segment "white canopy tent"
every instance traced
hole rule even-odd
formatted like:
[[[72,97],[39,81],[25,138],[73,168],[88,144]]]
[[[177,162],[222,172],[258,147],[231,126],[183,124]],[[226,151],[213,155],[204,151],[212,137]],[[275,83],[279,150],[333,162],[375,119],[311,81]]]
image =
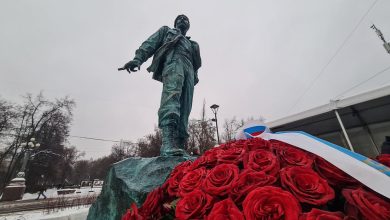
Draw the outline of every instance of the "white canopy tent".
[[[390,136],[390,86],[386,86],[381,88],[359,94],[354,96],[339,100],[332,100],[327,104],[268,123],[267,123],[273,132],[282,131],[304,131],[311,134],[339,145],[348,148],[366,156],[371,157],[378,155],[380,152],[380,147],[386,136]]]

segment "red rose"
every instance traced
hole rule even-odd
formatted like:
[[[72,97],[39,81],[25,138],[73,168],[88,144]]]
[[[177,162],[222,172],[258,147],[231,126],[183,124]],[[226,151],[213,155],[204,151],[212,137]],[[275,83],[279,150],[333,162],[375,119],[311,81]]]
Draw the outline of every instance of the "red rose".
[[[299,220],[343,220],[345,216],[344,215],[342,212],[330,212],[314,208],[310,211],[310,212],[302,214],[299,218]]]
[[[236,141],[234,140],[232,141],[220,144],[218,147],[218,148],[223,150],[228,149],[233,146]]]
[[[264,219],[278,219],[293,220],[297,220],[301,212],[301,208],[299,203],[293,195],[287,191],[282,190],[281,188],[270,186],[266,186],[264,187],[260,187],[256,189],[248,194],[243,203],[243,211],[244,215],[247,220]]]
[[[390,168],[390,154],[382,154],[376,157],[376,159],[377,161],[386,166]]]
[[[177,166],[175,168],[171,173],[169,178],[164,185],[163,188],[167,187],[167,191],[169,195],[169,196],[176,197],[178,197],[179,184],[182,178],[187,171],[188,167],[193,163],[190,161],[186,161],[181,163]],[[166,187],[165,184],[168,184]]]
[[[315,162],[316,168],[319,174],[326,179],[327,179],[328,183],[334,187],[338,188],[342,188],[346,186],[356,185],[360,183],[355,179],[336,167],[327,161],[322,158],[317,156],[315,159]]]
[[[175,215],[177,219],[196,219],[205,216],[206,212],[211,209],[213,204],[213,200],[212,196],[209,195],[201,190],[197,189],[195,189],[195,190],[190,193],[189,193],[177,202],[176,210]]]
[[[228,194],[232,184],[238,179],[239,169],[236,165],[232,164],[221,164],[216,166],[211,170],[210,170],[206,177],[206,178],[203,182],[202,186],[203,190],[211,195],[216,196],[220,196],[222,197]]]
[[[276,140],[271,139],[270,141],[269,139],[270,145],[271,143],[271,148],[275,150],[276,150],[286,145],[286,143]]]
[[[250,138],[252,139],[248,139],[246,145],[246,150],[247,152],[259,149],[270,150],[271,148],[271,144],[270,142],[260,138]]]
[[[210,213],[206,219],[207,220],[244,220],[244,216],[231,199],[232,198],[228,198],[224,200],[216,203],[215,203]]]
[[[218,158],[219,154],[224,150],[220,149],[222,148],[216,147],[207,151],[201,156],[195,160],[191,166],[190,165],[189,170],[193,170],[202,167],[211,168],[215,166],[217,163]]]
[[[277,158],[272,152],[260,149],[249,152],[248,158],[244,158],[244,168],[247,169],[252,169],[256,171],[262,171],[268,174],[273,176],[277,176],[277,172],[278,174],[280,168],[278,159]]]
[[[233,199],[236,204],[241,205],[242,202],[249,192],[259,187],[273,184],[277,179],[275,177],[268,175],[263,172],[258,172],[253,170],[247,169],[249,170],[245,170],[239,174],[239,178],[238,179],[232,186],[230,193],[231,198]]]
[[[131,205],[131,210],[129,209],[127,209],[127,212],[122,216],[121,220],[143,220],[144,218],[140,215],[138,214],[138,210],[136,205],[137,204],[133,203]]]
[[[243,157],[245,154],[245,149],[240,147],[231,147],[227,149],[222,151],[221,151],[218,157],[218,164],[234,164],[239,165],[242,161]]]
[[[199,187],[203,181],[203,180],[207,173],[205,167],[203,167],[190,171],[188,171],[184,176],[179,184],[179,195],[182,197],[189,193],[193,191],[194,189]]]
[[[280,161],[281,167],[294,166],[298,166],[311,167],[313,163],[313,156],[307,152],[304,151],[294,146],[285,144],[276,148],[276,152],[279,157]]]
[[[358,219],[375,220],[386,220],[390,219],[390,203],[389,199],[383,199],[371,192],[366,191],[361,188],[355,189],[343,189],[342,193],[346,200],[345,210],[346,214],[350,215]]]
[[[163,214],[164,209],[162,205],[163,205],[164,199],[163,189],[159,187],[154,190],[148,194],[146,199],[142,206],[140,207],[139,211],[141,215],[146,217],[146,219],[159,219]]]
[[[283,188],[287,189],[301,202],[310,204],[315,205],[323,205],[334,198],[335,196],[334,190],[329,186],[326,180],[322,178],[315,172],[311,168],[303,167],[286,167],[280,171],[281,185],[282,183]]]
[[[235,141],[228,142],[224,147],[224,149],[227,149],[233,147],[245,148],[245,146],[247,142],[247,140],[233,140]]]

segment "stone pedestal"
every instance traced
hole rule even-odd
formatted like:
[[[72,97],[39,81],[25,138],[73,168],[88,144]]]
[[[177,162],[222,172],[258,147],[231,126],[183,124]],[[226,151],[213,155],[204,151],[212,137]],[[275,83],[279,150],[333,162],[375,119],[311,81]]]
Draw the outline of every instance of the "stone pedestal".
[[[9,184],[4,189],[3,194],[0,201],[13,201],[22,199],[26,188],[25,183],[24,172],[19,172],[17,175],[17,177],[11,180]]]
[[[90,208],[87,220],[114,220],[121,219],[121,217],[130,206],[131,203],[135,202],[139,207],[146,198],[147,194],[155,188],[163,184],[174,167],[178,164],[188,159],[192,160],[196,158],[187,158],[170,156],[168,157],[139,158],[129,158],[112,165],[106,177],[101,193],[95,203]]]

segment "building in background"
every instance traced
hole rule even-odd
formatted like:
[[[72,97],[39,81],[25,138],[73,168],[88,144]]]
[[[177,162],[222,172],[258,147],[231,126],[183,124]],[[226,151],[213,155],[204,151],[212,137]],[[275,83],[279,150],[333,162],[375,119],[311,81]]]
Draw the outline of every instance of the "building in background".
[[[369,157],[374,157],[380,154],[382,144],[385,140],[385,136],[390,136],[390,86],[386,86],[378,89],[363,93],[347,98],[339,100],[334,100],[327,104],[293,115],[268,123],[267,123],[273,132],[284,131],[303,131],[333,143],[355,151],[356,152]]]

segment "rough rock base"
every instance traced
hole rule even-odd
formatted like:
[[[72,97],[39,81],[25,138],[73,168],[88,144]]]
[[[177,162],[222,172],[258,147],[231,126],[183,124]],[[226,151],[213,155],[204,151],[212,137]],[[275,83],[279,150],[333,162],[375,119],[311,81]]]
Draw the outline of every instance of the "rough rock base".
[[[146,158],[130,158],[113,164],[106,177],[101,193],[94,204],[89,208],[88,220],[119,220],[133,201],[139,207],[146,198],[147,194],[155,188],[163,184],[174,167],[178,164],[188,159],[192,160],[196,158],[187,158],[171,156],[169,157],[163,157]]]

